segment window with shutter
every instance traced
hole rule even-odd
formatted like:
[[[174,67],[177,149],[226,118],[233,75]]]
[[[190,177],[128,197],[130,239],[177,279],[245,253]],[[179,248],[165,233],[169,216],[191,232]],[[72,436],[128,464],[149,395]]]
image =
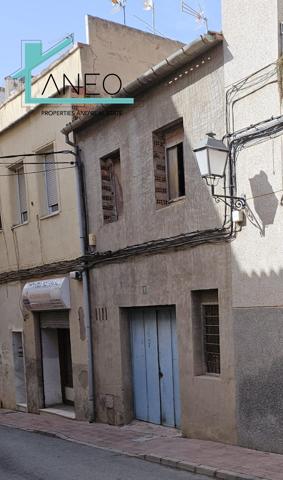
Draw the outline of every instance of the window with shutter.
[[[10,180],[10,184],[12,196],[13,223],[13,225],[19,225],[24,223],[28,221],[28,205],[27,201],[26,178],[23,160],[16,163],[8,166],[11,175]],[[1,230],[1,224],[0,227]]]
[[[18,188],[19,209],[20,223],[25,223],[28,219],[27,205],[26,188],[24,169],[23,163],[17,170]]]
[[[48,213],[52,213],[58,211],[59,206],[58,201],[57,181],[56,170],[56,166],[54,156],[53,154],[49,154],[44,157],[45,159],[45,173],[46,195],[47,207]]]

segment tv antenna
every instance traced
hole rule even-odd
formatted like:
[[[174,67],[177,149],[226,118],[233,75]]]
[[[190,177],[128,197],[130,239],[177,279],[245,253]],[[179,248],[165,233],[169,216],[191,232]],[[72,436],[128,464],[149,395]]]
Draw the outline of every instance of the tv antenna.
[[[164,37],[164,34],[157,30],[155,29],[154,31],[152,25],[140,17],[136,15],[134,15],[132,16],[138,20],[138,21],[142,23],[146,26],[150,33],[153,33],[158,35]]]
[[[123,10],[123,22],[125,26],[126,24],[126,6],[127,0],[111,0],[112,5],[113,7],[114,13],[119,12],[122,10]]]
[[[151,28],[154,34],[156,33],[156,20],[155,1],[153,0],[144,0],[144,10],[147,11],[151,11],[152,13],[152,26]]]
[[[208,34],[208,20],[203,10],[200,5],[198,10],[196,10],[191,7],[185,0],[181,0],[181,11],[195,18],[196,22],[199,24],[204,24],[206,27],[206,31]]]

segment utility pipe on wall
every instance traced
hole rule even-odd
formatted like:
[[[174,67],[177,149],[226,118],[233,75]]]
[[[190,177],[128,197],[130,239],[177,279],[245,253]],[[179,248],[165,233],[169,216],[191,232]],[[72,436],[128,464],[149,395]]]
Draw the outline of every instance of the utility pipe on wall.
[[[88,391],[89,413],[89,422],[95,422],[95,396],[94,373],[94,364],[92,328],[90,310],[89,277],[88,272],[84,269],[82,273],[83,295],[83,302],[84,318],[86,329],[86,333],[88,353]],[[86,226],[87,222],[86,215],[86,211],[83,199],[83,182],[82,165],[79,153],[79,147],[69,139],[69,134],[65,134],[65,140],[67,144],[75,148],[76,164],[75,170],[76,182],[76,190],[78,210],[79,229],[80,237],[80,251],[82,257],[86,254]]]

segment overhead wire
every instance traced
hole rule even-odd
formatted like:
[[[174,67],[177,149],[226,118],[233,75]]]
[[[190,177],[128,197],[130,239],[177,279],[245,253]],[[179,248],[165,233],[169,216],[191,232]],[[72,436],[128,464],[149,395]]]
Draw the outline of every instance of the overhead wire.
[[[66,154],[64,155],[70,154],[74,156],[77,154],[71,150],[60,150],[58,151],[43,152],[29,153],[22,153],[18,154],[4,155],[0,156],[0,159],[5,159],[21,157],[33,157],[44,156],[62,154]]]
[[[54,264],[0,274],[0,283],[26,279],[58,273],[65,273],[73,269],[89,269],[104,263],[115,262],[121,261],[133,256],[142,255],[161,254],[169,248],[175,249],[176,248],[195,247],[204,244],[216,243],[233,240],[235,233],[234,226],[231,217],[228,220],[227,209],[225,205],[225,216],[223,225],[219,228],[203,230],[165,238],[130,246],[117,251],[112,251],[92,253],[69,262],[58,262]],[[230,193],[236,193],[236,180],[235,167],[238,156],[240,152],[245,146],[254,145],[256,142],[265,141],[267,137],[275,135],[282,131],[283,126],[277,126],[247,135],[239,140],[232,138],[230,131],[230,108],[232,101],[240,91],[245,91],[270,80],[274,75],[274,71],[264,74],[260,72],[275,64],[274,63],[254,73],[236,83],[231,89],[226,92],[226,120],[227,124],[226,137],[231,147],[229,181],[227,186],[227,179],[225,178],[223,187],[225,191],[229,189]],[[33,156],[55,154],[75,154],[73,151],[63,151],[37,154],[22,154],[0,157],[0,159],[27,157]],[[278,191],[259,195],[248,199],[262,197],[283,191],[283,189]],[[255,126],[245,129],[247,131]],[[40,173],[38,172],[25,172],[28,173]],[[33,163],[38,165],[39,161]],[[64,169],[74,168],[73,166]],[[258,74],[258,78],[253,78]],[[55,162],[59,164],[64,162]]]
[[[8,177],[19,176],[24,175],[24,176],[32,174],[46,173],[46,170],[37,170],[39,171],[21,172],[20,174],[18,173],[14,173],[12,172],[8,174],[0,174],[0,177]],[[67,167],[60,167],[52,169],[49,169],[48,172],[52,172],[56,171],[74,169],[75,167],[75,165]]]

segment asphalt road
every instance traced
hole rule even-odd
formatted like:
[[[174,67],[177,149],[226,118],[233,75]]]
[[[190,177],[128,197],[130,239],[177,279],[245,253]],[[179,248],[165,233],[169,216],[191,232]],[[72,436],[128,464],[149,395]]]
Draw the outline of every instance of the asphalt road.
[[[39,434],[4,427],[0,427],[0,480],[161,480],[206,480],[208,478],[176,470],[122,455],[86,446]]]

